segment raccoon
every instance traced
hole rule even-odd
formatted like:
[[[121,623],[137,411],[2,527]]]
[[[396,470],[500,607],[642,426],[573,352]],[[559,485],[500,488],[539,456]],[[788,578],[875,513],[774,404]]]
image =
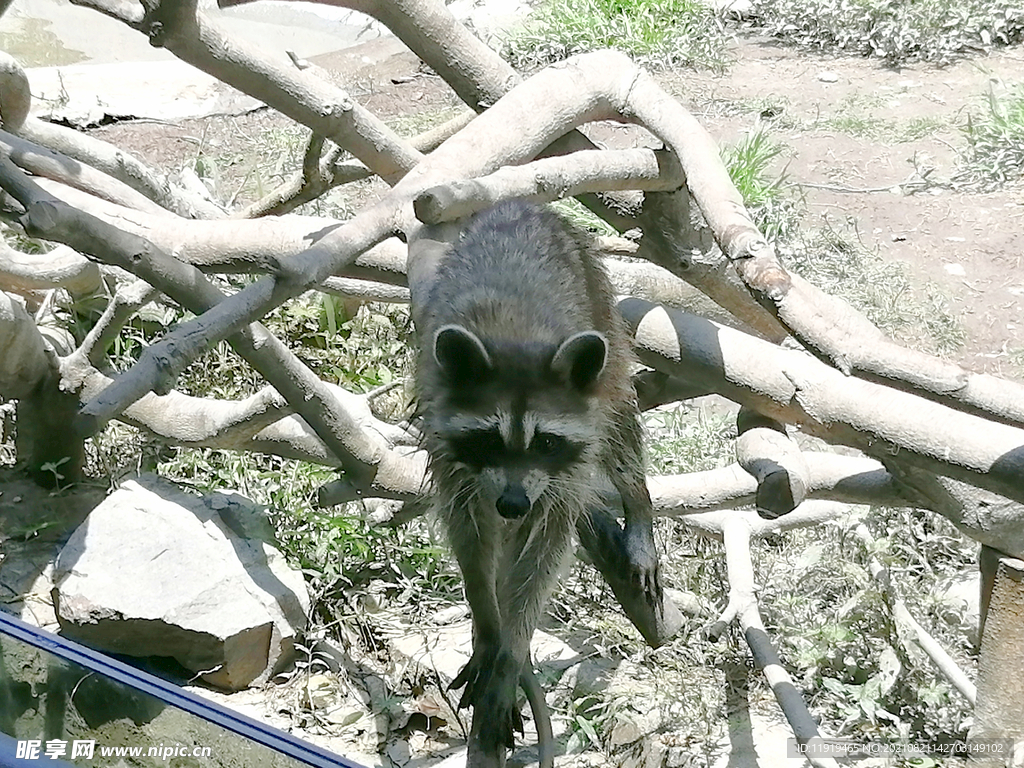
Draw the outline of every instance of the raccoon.
[[[597,502],[595,473],[607,474],[621,494],[627,514],[625,548],[634,578],[652,602],[661,605],[661,588],[651,522],[651,506],[643,471],[640,427],[630,375],[633,360],[630,339],[617,312],[609,279],[581,236],[544,206],[511,200],[480,213],[468,223],[455,247],[440,260],[432,283],[413,312],[420,341],[417,363],[416,409],[430,463],[435,505],[461,570],[473,620],[473,655],[451,687],[466,686],[459,707],[474,707],[469,744],[469,766],[501,766],[522,722],[516,701],[516,683],[529,667],[529,642],[571,544],[574,529]]]

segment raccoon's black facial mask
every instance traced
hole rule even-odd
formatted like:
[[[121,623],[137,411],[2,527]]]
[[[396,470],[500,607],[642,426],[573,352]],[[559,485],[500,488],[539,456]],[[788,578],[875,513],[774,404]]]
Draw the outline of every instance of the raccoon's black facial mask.
[[[493,428],[469,430],[446,439],[453,459],[474,468],[497,467],[519,464],[541,468],[552,474],[557,474],[567,469],[581,457],[585,446],[581,443],[551,432],[537,432],[526,449],[517,449],[507,446],[497,427]]]

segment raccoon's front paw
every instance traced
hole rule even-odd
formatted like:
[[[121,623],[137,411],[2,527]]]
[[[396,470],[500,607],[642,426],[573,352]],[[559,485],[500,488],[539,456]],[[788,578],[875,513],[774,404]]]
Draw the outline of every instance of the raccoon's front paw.
[[[646,600],[656,612],[660,613],[663,608],[663,591],[659,558],[653,535],[653,531],[649,525],[635,525],[631,526],[627,523],[625,533],[625,550],[628,562],[630,582],[644,594]]]
[[[459,703],[460,709],[471,705],[474,709],[473,719],[475,732],[481,748],[485,754],[494,754],[502,749],[514,747],[514,731],[523,732],[523,723],[516,699],[516,693],[521,665],[506,651],[488,646],[481,646],[476,648],[469,662],[451,684],[451,689],[466,686]]]
[[[448,690],[454,690],[466,686],[459,702],[459,709],[475,706],[483,692],[491,685],[490,681],[499,649],[495,646],[477,643],[474,648],[473,653],[469,661],[452,682]]]

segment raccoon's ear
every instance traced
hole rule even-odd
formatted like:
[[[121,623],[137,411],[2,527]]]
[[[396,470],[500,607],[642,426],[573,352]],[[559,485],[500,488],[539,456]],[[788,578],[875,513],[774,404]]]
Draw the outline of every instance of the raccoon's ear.
[[[480,378],[492,369],[492,362],[488,353],[483,344],[477,336],[462,326],[456,325],[445,325],[435,333],[433,353],[436,361],[442,370],[456,383],[467,383]]]
[[[579,390],[584,390],[596,381],[604,369],[607,357],[607,341],[603,334],[596,331],[586,331],[575,334],[564,341],[555,353],[551,363],[551,370]]]

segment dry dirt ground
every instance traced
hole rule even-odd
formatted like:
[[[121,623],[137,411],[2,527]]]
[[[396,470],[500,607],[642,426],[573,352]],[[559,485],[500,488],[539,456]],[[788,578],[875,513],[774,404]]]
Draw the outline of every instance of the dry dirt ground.
[[[743,106],[772,109],[772,135],[785,144],[790,181],[802,185],[807,208],[804,224],[813,227],[825,220],[855,222],[862,242],[884,258],[904,262],[920,280],[936,282],[950,299],[952,311],[961,317],[967,341],[957,356],[969,368],[1018,377],[1024,369],[1012,361],[1024,346],[1020,317],[1024,288],[1021,258],[1024,253],[1024,188],[972,195],[933,188],[917,194],[901,194],[891,189],[911,178],[916,167],[931,168],[935,178],[948,179],[957,170],[957,154],[966,146],[961,129],[970,111],[978,112],[991,82],[995,86],[1024,82],[1024,49],[1017,48],[943,68],[915,66],[893,71],[870,59],[814,57],[765,41],[748,41],[737,46],[738,61],[723,78],[677,73],[674,90],[719,141],[730,142],[752,125],[754,114],[741,112]],[[925,123],[934,127],[919,138],[900,140]]]
[[[786,146],[782,161],[805,201],[804,223],[811,228],[824,222],[854,224],[863,244],[886,259],[903,261],[922,284],[929,281],[939,285],[965,328],[967,343],[951,355],[972,368],[1019,378],[1024,370],[1024,344],[1019,317],[1024,288],[1020,261],[1024,244],[1024,189],[1019,187],[989,194],[961,194],[935,187],[910,196],[892,189],[910,177],[915,165],[933,167],[933,177],[951,177],[964,142],[960,130],[968,110],[978,108],[992,78],[1013,84],[1024,74],[1024,50],[1018,48],[945,68],[913,67],[894,72],[869,59],[810,57],[763,40],[747,39],[734,45],[735,62],[724,75],[680,71],[660,73],[661,81],[687,105],[720,142],[730,143],[770,114],[771,135]],[[173,124],[121,122],[95,129],[93,133],[168,170],[203,157],[203,163],[218,180],[218,195],[244,202],[273,185],[281,173],[296,166],[301,140],[268,165],[253,159],[255,150],[282,134],[303,135],[280,116],[266,110],[234,118],[217,118]],[[457,102],[443,81],[422,69],[417,59],[392,41],[383,40],[314,60],[368,108],[411,133],[418,123],[407,116],[449,114]],[[911,140],[897,141],[925,122],[933,128]]]

